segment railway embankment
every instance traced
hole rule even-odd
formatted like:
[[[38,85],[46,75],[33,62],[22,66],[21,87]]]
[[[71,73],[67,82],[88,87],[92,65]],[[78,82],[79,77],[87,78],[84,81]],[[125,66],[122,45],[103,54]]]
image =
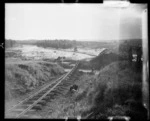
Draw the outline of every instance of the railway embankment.
[[[127,62],[129,61],[116,61],[106,66],[102,69],[99,72],[99,74],[94,76],[84,75],[76,82],[81,90],[82,93],[76,96],[76,101],[81,104],[84,104],[84,109],[87,109],[86,110],[82,112],[82,117],[93,119],[99,119],[106,118],[109,116],[128,116],[132,118],[133,119],[146,119],[146,109],[143,107],[142,102],[142,76],[140,72],[135,72],[135,68],[133,64],[132,66]]]
[[[141,93],[142,85],[142,78],[141,72],[135,71],[135,66],[133,62],[132,66],[128,61],[122,60],[118,60],[118,55],[111,53],[105,53],[97,57],[90,62],[92,64],[99,69],[99,74],[90,73],[86,73],[79,71],[82,66],[82,61],[79,65],[79,69],[67,79],[67,83],[61,83],[54,93],[55,95],[53,101],[48,101],[45,107],[36,114],[42,118],[58,118],[71,117],[75,118],[80,115],[82,118],[99,119],[106,118],[109,116],[129,116],[134,119],[146,119],[145,110],[142,104],[142,91]],[[26,64],[16,62],[18,64],[8,64],[6,67],[7,71],[6,76],[6,84],[12,84],[10,87],[15,87],[12,82],[17,82],[19,86],[22,81],[17,80],[12,81],[15,77],[20,80],[26,78],[27,82],[26,80],[27,85],[23,82],[23,86],[27,90],[23,92],[22,88],[19,88],[21,92],[17,91],[21,95],[28,92],[34,88],[38,81],[37,81],[40,77],[40,81],[44,81],[44,83],[50,81],[50,77],[58,76],[64,73],[64,70],[60,66],[56,65],[49,64],[45,62],[31,63],[26,63]],[[69,88],[73,84],[78,86],[78,90],[70,94]],[[32,76],[37,74],[38,76],[37,80],[29,81]],[[18,76],[20,73],[26,76]],[[88,65],[92,71],[93,67]],[[11,77],[12,80],[7,80]],[[9,90],[5,92],[8,94]],[[59,95],[56,94],[57,91]],[[29,71],[27,75],[27,71]],[[14,91],[10,91],[11,93]],[[21,66],[25,65],[27,66]]]
[[[65,73],[64,69],[58,65],[52,63],[40,61],[29,61],[7,62],[6,60],[5,69],[5,98],[6,106],[8,101],[8,105],[15,104],[16,101],[14,103],[11,101],[15,100],[21,100],[31,93],[37,91],[35,90],[45,85],[46,84],[51,82],[51,81]]]
[[[77,91],[70,93],[69,89],[68,88],[68,92],[63,94],[58,97],[60,98],[55,99],[55,101],[48,103],[41,113],[38,113],[44,118],[60,118],[69,117],[76,118],[77,116],[81,116],[81,118],[95,119],[99,119],[106,118],[109,116],[124,116],[124,115],[132,117],[130,118],[134,118],[138,119],[135,117],[138,113],[138,118],[142,119],[146,118],[145,114],[145,110],[142,106],[141,101],[142,97],[141,92],[142,85],[141,84],[141,77],[140,72],[136,73],[135,71],[134,73],[134,65],[132,68],[127,61],[116,61],[118,62],[113,62],[102,69],[100,70],[98,75],[85,73],[82,73],[78,71],[70,78],[70,82],[72,79],[71,85],[77,85],[78,87]],[[52,112],[51,109],[55,109]]]

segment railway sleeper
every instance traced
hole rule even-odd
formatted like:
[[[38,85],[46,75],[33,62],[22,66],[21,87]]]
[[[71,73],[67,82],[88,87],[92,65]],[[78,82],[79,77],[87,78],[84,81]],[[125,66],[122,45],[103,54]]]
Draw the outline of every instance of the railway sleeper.
[[[53,90],[53,91],[48,94],[50,94],[55,95],[56,91],[56,89]]]
[[[36,96],[40,98],[40,97],[44,95],[46,93],[42,93],[37,95]]]
[[[57,86],[57,88],[54,89],[57,90],[65,88],[65,86],[64,88],[61,84],[60,86]]]
[[[23,103],[26,104],[31,105],[32,104],[37,100],[40,98],[35,99],[37,98],[32,98]]]
[[[64,86],[62,82],[61,84],[56,87],[60,88],[64,87]]]
[[[36,104],[39,104],[43,106],[46,105],[46,100],[41,100],[41,101]]]
[[[69,80],[70,78],[71,77],[67,77],[66,79],[65,77],[65,81]]]
[[[39,95],[42,95],[46,93],[49,89],[48,90],[40,93]]]
[[[55,94],[54,97],[54,99],[61,97],[59,96],[63,94]]]
[[[29,107],[31,105],[20,105],[15,108],[19,109],[25,109]]]
[[[67,81],[71,78],[67,78],[63,81]]]
[[[57,95],[58,96],[59,95],[55,93],[51,94],[49,94],[50,96],[49,95],[50,99],[55,99]]]
[[[47,91],[43,91],[38,94],[38,95],[42,95],[46,93],[48,90]]]
[[[45,90],[47,91],[43,91],[38,94],[38,95],[42,95],[46,93],[49,89]]]
[[[51,99],[50,96],[47,96],[42,99],[42,100],[46,101],[46,102],[50,100]]]
[[[41,118],[41,116],[33,115],[24,115],[20,117],[23,119],[37,119]]]
[[[53,84],[48,88],[52,88],[57,82]]]
[[[32,105],[30,104],[32,104],[39,99],[31,99],[29,100],[24,104]]]
[[[5,117],[10,118],[17,118],[15,117],[19,114],[12,112],[14,113],[12,113],[7,116],[6,114]]]
[[[37,112],[33,109],[32,109],[28,111],[23,115],[32,115],[36,113]]]
[[[63,86],[62,89],[67,90],[69,88],[67,86]]]
[[[65,84],[62,84],[58,86],[58,89],[65,89],[67,88],[63,85]]]
[[[67,86],[71,85],[71,83],[67,83],[62,86]]]
[[[54,95],[53,93],[54,97],[56,95],[62,94],[62,92],[58,90],[54,90]]]
[[[72,81],[69,81],[65,83],[65,84],[69,85],[73,83]]]
[[[59,89],[56,93],[56,97],[58,94],[58,96],[63,94],[64,93],[64,89],[63,91],[59,91]]]
[[[53,94],[48,94],[47,97],[48,95],[49,99],[54,99],[55,97],[55,95]]]
[[[65,84],[62,86],[66,89],[72,84]]]
[[[29,100],[36,100],[40,98],[41,96],[42,95],[37,95],[33,97]]]
[[[63,87],[64,88],[59,88],[56,90],[62,92],[67,89]]]
[[[66,81],[70,79],[69,78],[66,78],[62,81]]]
[[[59,92],[58,95],[62,95],[68,90],[66,89],[61,91],[60,90],[60,94]]]
[[[60,88],[64,87],[64,83],[63,83],[59,85],[58,88]]]
[[[29,105],[30,105],[34,103],[36,101],[30,100],[27,101],[23,103],[26,105],[26,104]]]
[[[53,96],[55,93],[53,91],[48,94],[46,95],[49,96]]]
[[[38,104],[36,104],[36,105],[32,107],[32,109],[39,110],[43,109],[42,108],[42,105]]]
[[[23,119],[29,119],[29,116],[28,115],[24,115],[19,118]]]
[[[38,99],[46,93],[42,94],[39,94],[31,98],[31,99],[35,100],[33,99],[37,100]]]
[[[63,83],[63,84],[70,83],[72,83],[71,79],[68,80]]]
[[[51,93],[47,95],[49,98],[54,98],[55,94],[56,93]]]
[[[40,92],[44,92],[48,90],[49,90],[50,87],[51,89],[51,85],[47,87]]]
[[[13,109],[12,112],[15,113],[20,113],[24,110],[22,109]]]

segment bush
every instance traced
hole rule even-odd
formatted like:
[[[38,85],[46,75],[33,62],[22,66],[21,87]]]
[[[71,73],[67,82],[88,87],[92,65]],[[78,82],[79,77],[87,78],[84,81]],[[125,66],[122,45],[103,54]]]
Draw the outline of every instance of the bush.
[[[105,115],[110,114],[121,115],[125,114],[126,110],[126,107],[123,106],[126,100],[133,98],[133,99],[137,101],[141,101],[142,97],[141,98],[142,91],[141,93],[142,86],[141,73],[137,73],[132,70],[132,67],[129,66],[128,62],[124,61],[120,62],[115,62],[107,66],[101,70],[96,80],[97,86],[95,86],[95,89],[90,95],[94,94],[93,95],[93,102],[91,110],[98,113],[94,115]],[[117,105],[117,110],[116,108]]]
[[[129,109],[126,107],[121,105],[117,105],[117,104],[112,107],[113,108],[108,109],[106,115],[109,116],[125,116],[126,115],[126,111]]]
[[[47,82],[52,80],[50,78],[60,74],[64,73],[64,70],[60,67],[57,65],[52,65],[51,63],[41,62],[42,63],[35,62],[23,63],[23,62],[20,64],[6,64],[5,69],[5,82],[8,88],[6,89],[5,94],[7,98],[5,99],[8,99],[14,97],[20,97],[20,96],[25,94],[33,90],[42,84],[46,83]]]

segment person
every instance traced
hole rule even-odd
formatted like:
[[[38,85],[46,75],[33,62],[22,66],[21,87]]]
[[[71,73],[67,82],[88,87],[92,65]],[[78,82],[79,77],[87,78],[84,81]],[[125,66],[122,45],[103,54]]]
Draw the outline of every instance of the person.
[[[73,92],[77,91],[78,87],[78,85],[72,85],[70,88],[70,92]]]

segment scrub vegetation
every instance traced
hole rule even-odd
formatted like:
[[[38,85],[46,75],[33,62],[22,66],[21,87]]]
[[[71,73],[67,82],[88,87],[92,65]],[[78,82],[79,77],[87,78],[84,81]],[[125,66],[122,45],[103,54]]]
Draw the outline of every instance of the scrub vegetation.
[[[98,75],[91,74],[87,74],[78,72],[78,77],[74,83],[74,84],[78,85],[78,89],[76,92],[72,93],[68,92],[63,96],[52,103],[50,105],[54,106],[55,111],[51,112],[46,115],[46,118],[63,118],[67,116],[70,117],[74,117],[81,116],[82,118],[95,119],[101,119],[106,118],[110,116],[129,116],[133,119],[146,119],[146,111],[142,104],[142,93],[141,91],[142,87],[142,83],[141,79],[142,79],[140,72],[134,72],[134,65],[131,66],[128,62],[129,61],[116,61],[106,66],[102,69],[100,70]]]
[[[129,116],[134,119],[140,119],[145,118],[145,114],[146,114],[141,102],[142,96],[142,91],[141,93],[142,87],[142,78],[140,72],[138,73],[133,72],[134,68],[135,67],[130,66],[130,65],[127,61],[124,61],[120,62],[115,62],[110,64],[104,68],[99,72],[99,74],[93,82],[95,86],[93,86],[93,90],[89,92],[88,98],[91,99],[92,97],[92,101],[88,100],[91,104],[92,105],[90,110],[88,111],[93,113],[92,115],[87,118],[105,118],[109,116],[122,116],[124,115]]]
[[[15,98],[19,97],[34,90],[35,89],[40,86],[51,81],[54,77],[58,76],[64,73],[64,72],[63,68],[58,65],[46,62],[26,61],[27,62],[22,61],[20,62],[16,62],[14,63],[10,62],[6,62],[5,67],[5,99],[7,100],[11,100],[13,96],[13,98]]]
[[[53,101],[48,103],[37,115],[43,118],[59,118],[70,117],[74,118],[78,116],[87,119],[100,119],[107,118],[110,116],[129,116],[133,119],[142,119],[142,120],[147,118],[147,112],[142,103],[142,73],[141,69],[142,65],[141,56],[141,47],[140,41],[137,45],[129,41],[123,41],[117,49],[115,49],[120,51],[116,52],[113,50],[107,49],[101,54],[91,60],[87,62],[82,60],[79,66],[80,69],[91,69],[91,72],[89,73],[78,71],[74,74],[72,86],[74,84],[78,86],[77,91],[72,92],[68,89],[66,93],[60,96]],[[52,78],[56,77],[65,73],[63,67],[66,68],[68,67],[67,63],[58,62],[54,64],[47,61],[25,61],[21,60],[20,62],[6,62],[5,67],[5,99],[8,100],[19,97],[33,91],[40,86],[45,84],[51,82]],[[137,58],[133,58],[133,54],[137,54]],[[73,63],[72,59],[67,61]],[[98,72],[97,74],[93,71],[95,70]],[[59,42],[58,40],[56,46]],[[107,45],[107,43],[104,44]]]

